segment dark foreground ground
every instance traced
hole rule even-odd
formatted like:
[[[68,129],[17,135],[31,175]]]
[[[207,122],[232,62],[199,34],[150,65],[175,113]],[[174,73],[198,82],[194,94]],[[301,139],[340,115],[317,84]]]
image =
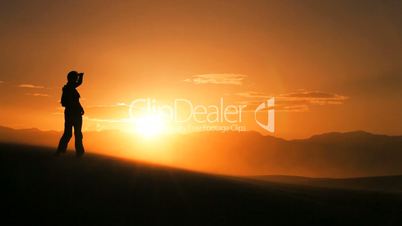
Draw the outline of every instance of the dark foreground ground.
[[[76,159],[72,153],[57,157],[52,155],[53,150],[47,148],[10,144],[0,144],[1,205],[3,206],[1,224],[6,225],[22,223],[29,225],[192,225],[383,225],[402,225],[402,193],[395,189],[378,191],[370,191],[361,186],[353,189],[320,187],[309,184],[283,183],[276,181],[254,180],[208,175],[159,166],[116,159],[90,154],[81,159]],[[392,177],[391,180],[400,180],[402,177]],[[381,184],[385,179],[380,180]]]

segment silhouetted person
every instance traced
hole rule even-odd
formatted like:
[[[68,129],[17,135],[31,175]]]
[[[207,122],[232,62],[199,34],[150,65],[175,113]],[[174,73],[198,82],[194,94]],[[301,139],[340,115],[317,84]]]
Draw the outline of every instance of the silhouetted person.
[[[76,88],[82,84],[83,78],[83,73],[79,73],[75,71],[68,72],[67,78],[68,82],[63,88],[62,96],[61,101],[62,106],[65,107],[64,116],[65,118],[64,131],[63,135],[60,140],[56,154],[65,153],[69,142],[72,136],[72,130],[74,126],[75,143],[76,155],[79,157],[85,153],[82,141],[83,137],[82,132],[82,115],[84,114],[84,110],[79,101],[80,95],[76,89]]]

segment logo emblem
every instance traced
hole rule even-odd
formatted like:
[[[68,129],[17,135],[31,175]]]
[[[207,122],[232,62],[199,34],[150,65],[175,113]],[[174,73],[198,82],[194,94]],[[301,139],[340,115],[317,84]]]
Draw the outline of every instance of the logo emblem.
[[[260,104],[256,109],[254,113],[256,123],[262,128],[272,133],[275,131],[275,111],[274,107],[275,103],[275,98],[273,97],[268,100]],[[257,113],[262,111],[266,110],[267,110],[267,122],[268,123],[264,124],[257,120]]]

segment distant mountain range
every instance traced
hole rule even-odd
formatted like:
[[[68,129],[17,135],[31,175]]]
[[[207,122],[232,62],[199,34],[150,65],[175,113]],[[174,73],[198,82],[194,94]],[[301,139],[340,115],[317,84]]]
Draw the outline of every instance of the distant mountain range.
[[[313,177],[358,177],[392,175],[402,174],[402,136],[394,136],[378,135],[360,131],[341,133],[334,132],[313,136],[307,139],[293,140],[286,140],[270,136],[264,136],[256,132],[233,132],[225,133],[215,132],[195,133],[183,135],[169,136],[160,141],[157,148],[145,145],[132,135],[117,131],[101,131],[84,133],[84,141],[88,150],[95,152],[105,154],[139,159],[196,170],[225,174],[246,175],[293,175]],[[36,144],[56,147],[60,133],[53,131],[41,131],[37,129],[26,129],[18,130],[0,126],[0,142]]]

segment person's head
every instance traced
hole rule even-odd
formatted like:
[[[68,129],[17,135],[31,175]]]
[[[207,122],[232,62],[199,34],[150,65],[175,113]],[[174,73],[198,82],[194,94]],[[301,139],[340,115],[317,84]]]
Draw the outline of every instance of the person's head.
[[[83,75],[83,73],[79,73],[76,71],[70,71],[67,76],[68,83],[73,83],[77,82],[78,78]]]
[[[78,77],[78,72],[76,71],[70,71],[67,76],[67,79],[69,83],[73,83],[77,81]]]

